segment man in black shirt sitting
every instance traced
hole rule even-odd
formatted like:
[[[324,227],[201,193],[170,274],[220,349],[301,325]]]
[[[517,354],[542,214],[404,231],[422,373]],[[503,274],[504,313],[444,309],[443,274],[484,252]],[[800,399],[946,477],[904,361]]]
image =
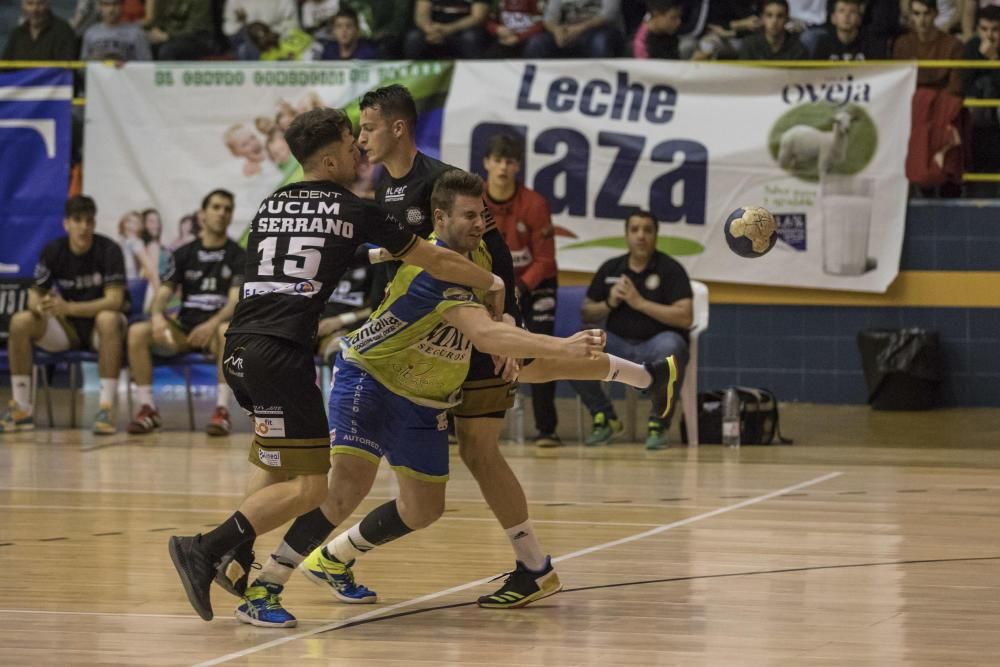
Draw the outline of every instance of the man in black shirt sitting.
[[[827,30],[821,35],[813,57],[818,60],[858,60],[881,59],[887,57],[885,43],[871,38],[862,26],[863,12],[861,0],[835,0],[834,7]]]
[[[8,346],[13,397],[5,414],[0,420],[0,434],[33,429],[31,390],[32,345],[52,353],[73,349],[95,349],[99,356],[100,395],[98,412],[93,425],[93,433],[104,435],[115,433],[114,404],[122,358],[123,340],[129,306],[123,254],[116,242],[95,232],[96,205],[90,197],[78,195],[66,201],[64,224],[67,236],[56,239],[44,247],[35,270],[35,285],[30,289],[27,309],[16,313],[11,320]]]
[[[238,300],[245,270],[246,252],[226,234],[235,208],[233,195],[225,190],[214,190],[204,197],[201,208],[204,224],[198,238],[174,250],[161,275],[161,284],[153,297],[150,320],[134,323],[128,330],[129,365],[132,378],[135,382],[140,410],[128,427],[129,434],[145,434],[159,428],[162,422],[154,400],[152,386],[152,353],[162,356],[171,356],[195,350],[207,352],[218,358],[217,404],[205,431],[212,436],[228,435],[231,427],[228,406],[231,392],[222,374],[221,357],[225,332]],[[164,310],[179,287],[182,308],[175,317],[167,317]]]
[[[693,321],[693,305],[690,281],[683,267],[675,260],[656,249],[658,222],[650,212],[639,210],[630,215],[625,226],[628,254],[605,261],[594,276],[582,307],[582,319],[586,324],[606,320],[607,352],[636,362],[651,362],[674,354],[677,376],[673,392],[679,393],[688,357],[688,331]],[[584,444],[596,445],[608,442],[622,427],[611,402],[597,381],[575,381],[574,386],[593,415],[593,429]],[[646,449],[665,448],[674,401],[666,414],[650,414]]]

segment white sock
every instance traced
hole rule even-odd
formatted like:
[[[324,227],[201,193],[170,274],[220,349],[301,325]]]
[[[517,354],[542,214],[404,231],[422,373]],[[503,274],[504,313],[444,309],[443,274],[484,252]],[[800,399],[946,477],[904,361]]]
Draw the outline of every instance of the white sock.
[[[530,518],[522,523],[505,530],[514,550],[516,559],[522,562],[529,570],[540,571],[545,567],[546,555],[543,551],[536,536]]]
[[[113,407],[117,391],[118,378],[100,378],[100,390],[99,403],[102,408],[109,408]]]
[[[31,375],[12,375],[11,380],[13,399],[16,403],[18,408],[30,414],[32,412],[31,397]]]
[[[140,407],[143,405],[147,405],[155,410],[156,406],[153,397],[153,392],[152,385],[136,385],[136,396]]]
[[[603,380],[607,382],[614,381],[626,384],[642,389],[647,388],[652,382],[652,377],[642,364],[638,364],[616,356],[608,354],[610,368],[607,377]]]
[[[326,547],[329,553],[342,563],[347,563],[360,557],[375,547],[376,545],[370,543],[361,536],[360,529],[360,523],[353,525],[353,526],[333,539]]]
[[[305,556],[299,554],[286,543],[282,542],[264,565],[257,580],[284,586],[299,565],[304,560]]]
[[[219,383],[217,386],[217,407],[223,407],[228,409],[229,402],[232,391],[228,384],[224,383]]]

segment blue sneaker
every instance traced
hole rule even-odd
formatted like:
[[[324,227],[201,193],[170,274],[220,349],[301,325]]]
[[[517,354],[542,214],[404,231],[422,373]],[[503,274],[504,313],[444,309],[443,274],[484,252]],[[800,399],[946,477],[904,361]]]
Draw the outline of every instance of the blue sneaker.
[[[282,585],[258,581],[251,586],[247,588],[244,597],[244,603],[235,611],[235,616],[238,621],[260,627],[296,627],[297,619],[282,607],[280,595],[283,589]]]
[[[337,600],[350,604],[372,604],[377,602],[377,594],[366,587],[356,583],[351,568],[354,561],[345,564],[325,553],[325,546],[313,550],[300,566],[300,571],[311,581],[316,584],[325,584],[329,586],[333,595]]]

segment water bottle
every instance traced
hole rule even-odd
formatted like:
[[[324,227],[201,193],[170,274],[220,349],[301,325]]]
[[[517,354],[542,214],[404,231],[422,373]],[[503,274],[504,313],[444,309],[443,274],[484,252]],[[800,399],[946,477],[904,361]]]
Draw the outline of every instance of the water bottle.
[[[738,394],[735,388],[729,387],[725,392],[722,401],[722,441],[725,447],[740,447],[740,403]]]

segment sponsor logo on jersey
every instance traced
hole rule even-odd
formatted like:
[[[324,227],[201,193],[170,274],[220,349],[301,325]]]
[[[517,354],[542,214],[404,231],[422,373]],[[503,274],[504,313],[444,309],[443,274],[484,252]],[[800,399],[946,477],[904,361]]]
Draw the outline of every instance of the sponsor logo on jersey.
[[[280,451],[271,451],[260,448],[258,448],[258,456],[260,461],[265,465],[272,467],[281,467],[281,455]]]
[[[444,299],[456,301],[473,301],[475,298],[473,294],[467,289],[459,287],[451,287],[444,290],[443,295]]]
[[[322,282],[317,280],[309,280],[295,283],[285,282],[263,281],[254,281],[243,284],[243,298],[273,293],[278,293],[291,295],[310,296],[314,295],[322,289]]]
[[[354,348],[359,353],[369,349],[407,326],[408,322],[402,320],[386,310],[377,318],[369,321],[361,328],[356,331],[349,339],[350,346]]]
[[[261,437],[268,438],[285,437],[285,428],[284,419],[280,417],[254,417],[255,428],[255,433]]]
[[[445,323],[439,323],[421,340],[416,343],[415,348],[423,354],[445,360],[461,362],[469,358],[471,354],[471,343],[457,328]]]
[[[425,216],[423,212],[419,207],[408,207],[405,212],[407,224],[414,227],[420,226],[425,221]]]
[[[404,185],[396,187],[389,187],[386,189],[384,201],[387,203],[392,202],[398,202],[404,200],[406,193],[407,185]]]
[[[257,232],[270,234],[281,233],[307,233],[331,235],[347,238],[354,238],[354,227],[352,223],[338,218],[304,217],[260,217],[255,220],[255,228]]]
[[[254,405],[253,411],[255,415],[259,416],[274,415],[280,416],[283,415],[283,410],[281,406],[273,405],[270,406]]]
[[[197,260],[202,263],[211,263],[220,262],[225,259],[225,249],[220,250],[199,250],[197,256]]]

